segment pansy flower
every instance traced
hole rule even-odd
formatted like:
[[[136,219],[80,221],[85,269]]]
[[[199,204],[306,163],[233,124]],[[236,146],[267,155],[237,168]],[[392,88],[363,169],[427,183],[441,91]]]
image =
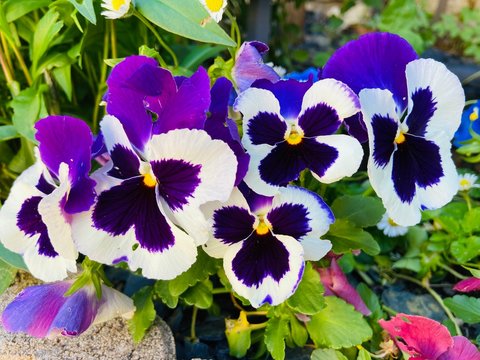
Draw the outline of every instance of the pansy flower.
[[[227,202],[210,208],[213,238],[205,244],[204,249],[210,255],[217,258],[223,258],[225,272],[235,291],[240,295],[248,299],[254,308],[266,303],[276,306],[293,294],[302,276],[305,260],[320,260],[331,248],[330,241],[320,239],[328,230],[334,219],[332,212],[319,196],[307,190],[295,187],[282,188],[274,197],[259,196],[242,184],[242,192],[236,188]]]
[[[381,320],[379,322],[380,326],[394,339],[400,349],[410,355],[410,359],[423,360],[480,360],[480,353],[476,347],[466,338],[462,336],[458,336],[452,337],[445,326],[429,318],[399,313],[389,321]]]
[[[359,111],[358,98],[345,84],[332,79],[324,79],[312,84],[312,81],[301,82],[294,80],[281,80],[275,83],[265,80],[256,82],[254,86],[241,93],[237,99],[234,108],[243,113],[243,145],[251,157],[248,171],[244,180],[255,192],[269,196],[274,195],[279,188],[298,178],[303,170],[310,169],[315,178],[324,183],[331,183],[356,172],[363,157],[363,151],[359,142],[352,137],[341,134],[334,134],[340,126],[344,118],[351,116]]]
[[[389,215],[395,223],[404,226],[414,225],[420,221],[420,209],[433,209],[441,207],[450,201],[457,191],[456,170],[451,157],[450,142],[460,122],[460,118],[464,103],[464,93],[458,78],[442,64],[430,59],[416,59],[416,54],[408,43],[397,35],[380,33],[375,33],[362,37],[338,50],[324,70],[323,75],[334,77],[346,83],[359,93],[364,123],[367,128],[370,152],[368,167],[370,181],[378,196],[381,197]],[[348,63],[356,63],[355,70],[350,67],[344,67]]]
[[[460,148],[463,144],[465,142],[472,139],[471,130],[480,135],[480,100],[479,100],[467,108],[462,114],[461,123],[459,127],[454,136],[454,140],[453,145]]]
[[[215,22],[220,22],[223,16],[224,11],[228,4],[228,0],[200,0],[200,1]]]
[[[108,115],[101,121],[101,129],[111,161],[96,173],[98,199],[90,210],[75,217],[73,225],[75,239],[80,251],[96,261],[107,264],[115,264],[122,261],[127,262],[132,270],[141,268],[145,277],[159,279],[172,279],[189,268],[195,261],[197,252],[196,246],[207,240],[207,225],[198,206],[210,201],[226,201],[232,191],[237,165],[236,159],[228,145],[219,140],[214,140],[203,130],[180,129],[153,136],[145,146],[143,152],[138,151],[129,140],[121,123],[115,117]]]
[[[128,13],[130,6],[132,0],[102,0],[101,6],[104,10],[100,13],[108,19],[116,19],[120,18],[124,16]]]
[[[389,214],[384,214],[381,220],[378,222],[377,227],[380,231],[381,229],[385,235],[389,237],[396,237],[405,235],[408,231],[408,227],[402,226],[396,223],[387,215]]]
[[[37,130],[35,137],[39,142],[37,162],[21,174],[13,185],[9,196],[0,210],[0,239],[7,248],[22,255],[29,270],[35,277],[45,281],[63,280],[67,275],[67,270],[75,273],[78,254],[72,239],[71,224],[72,215],[88,209],[94,202],[95,195],[94,190],[95,182],[88,177],[91,164],[90,157],[92,135],[87,125],[81,120],[66,116],[50,116],[37,122],[35,126]]]
[[[84,332],[92,325],[104,322],[118,316],[131,317],[135,309],[132,299],[112,288],[102,285],[102,297],[98,298],[92,282],[68,297],[64,295],[72,285],[75,280],[69,280],[55,283],[32,286],[25,289],[6,307],[1,316],[1,322],[7,332],[22,332],[38,338],[51,337],[56,335],[77,336]]]

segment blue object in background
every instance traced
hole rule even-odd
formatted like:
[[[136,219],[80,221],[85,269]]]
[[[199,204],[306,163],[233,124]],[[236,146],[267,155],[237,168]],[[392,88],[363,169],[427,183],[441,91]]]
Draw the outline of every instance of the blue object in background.
[[[455,134],[453,143],[455,147],[461,147],[463,142],[470,140],[473,137],[470,133],[470,128],[477,133],[480,134],[480,99],[469,107],[463,112],[462,117],[461,123],[459,128]]]
[[[306,81],[310,79],[311,76],[314,82],[318,81],[320,77],[320,71],[319,69],[314,67],[309,67],[311,68],[308,68],[302,72],[292,72],[287,74],[282,78],[287,79],[293,79],[299,81]]]

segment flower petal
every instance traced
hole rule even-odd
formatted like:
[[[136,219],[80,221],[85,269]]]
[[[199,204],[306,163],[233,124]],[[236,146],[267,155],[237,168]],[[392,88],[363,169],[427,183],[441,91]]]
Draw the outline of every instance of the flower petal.
[[[452,288],[457,291],[466,293],[480,290],[480,278],[472,277],[470,277],[459,282]]]
[[[453,336],[453,346],[444,353],[439,356],[438,360],[480,360],[480,352],[476,346],[469,341],[466,337],[462,336]]]
[[[248,299],[253,307],[259,307],[266,302],[272,305],[278,305],[293,294],[303,274],[304,264],[302,246],[293,238],[280,235],[275,237],[270,234],[260,236],[254,233],[251,238],[231,246],[225,254],[224,261],[225,272],[231,283],[234,290],[240,295]]]

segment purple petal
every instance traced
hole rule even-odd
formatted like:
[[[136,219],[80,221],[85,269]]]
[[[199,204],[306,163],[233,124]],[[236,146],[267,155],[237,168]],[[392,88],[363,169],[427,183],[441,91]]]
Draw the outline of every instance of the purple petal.
[[[89,178],[83,178],[77,182],[74,187],[72,187],[68,195],[68,197],[64,205],[64,210],[69,214],[75,214],[84,211],[88,210],[94,202],[96,195],[94,188],[95,188],[96,182]]]
[[[46,180],[46,179],[42,174],[39,179],[38,184],[37,182],[36,188],[42,192],[46,195],[48,195],[51,193],[55,190],[55,186]]]
[[[363,88],[372,88],[387,89],[392,92],[396,103],[400,111],[407,107],[407,92],[405,72],[407,64],[418,57],[411,45],[398,35],[387,33],[371,33],[362,36],[358,39],[349,42],[337,50],[331,57],[324,67],[322,74],[322,78],[333,78],[342,81],[358,94]]]
[[[371,314],[371,312],[365,304],[360,296],[350,283],[338,264],[335,258],[332,258],[331,263],[329,268],[318,268],[322,283],[325,288],[325,295],[330,296],[334,295],[343,299],[354,306],[356,310],[367,316]]]
[[[107,152],[107,148],[106,148],[103,135],[101,131],[95,136],[94,135],[94,140],[92,146],[92,151],[91,149],[92,154],[91,157],[94,158],[101,156]]]
[[[380,167],[384,167],[388,164],[395,149],[394,141],[398,130],[398,125],[396,121],[387,116],[377,115],[372,116],[372,125],[374,138],[373,139],[373,158],[376,166]]]
[[[364,143],[368,141],[368,134],[363,118],[362,112],[358,112],[358,113],[350,117],[344,119],[344,124],[349,134],[356,138],[360,143]]]
[[[268,184],[276,186],[286,186],[291,181],[296,180],[299,176],[300,172],[304,170],[308,165],[302,155],[302,150],[303,146],[291,146],[286,142],[282,142],[273,148],[271,152],[260,162],[259,170],[261,179]],[[299,145],[304,145],[305,141]]]
[[[472,277],[470,277],[459,282],[452,288],[455,290],[461,292],[467,293],[469,292],[480,291],[480,278]]]
[[[249,287],[260,285],[268,276],[277,282],[281,280],[286,273],[290,270],[289,259],[289,253],[284,244],[274,237],[270,232],[265,235],[258,235],[255,231],[248,239],[244,241],[243,245],[234,258],[232,262],[232,269],[238,279],[244,284]]]
[[[226,244],[232,244],[244,240],[252,233],[255,220],[255,217],[246,209],[236,206],[226,206],[228,207],[223,207],[215,211],[213,215],[213,227],[214,237]]]
[[[23,204],[17,216],[17,225],[19,229],[25,233],[25,235],[32,237],[36,235],[40,235],[37,241],[38,253],[41,255],[48,257],[55,257],[59,254],[54,250],[49,237],[47,228],[43,221],[38,211],[38,206],[43,197],[35,196],[27,199]]]
[[[242,182],[238,187],[242,194],[245,198],[250,208],[251,212],[255,213],[259,211],[265,211],[266,208],[270,208],[272,203],[273,197],[265,196],[256,193],[247,186],[245,182]]]
[[[269,66],[263,63],[262,54],[268,51],[268,46],[263,43],[256,41],[243,43],[237,53],[235,64],[232,70],[232,76],[240,92],[242,92],[251,86],[254,81],[261,79],[266,79],[275,82],[280,79],[279,75]]]
[[[214,84],[211,89],[211,103],[209,109],[210,115],[209,120],[212,120],[212,122],[216,122],[224,124],[228,116],[228,111],[230,95],[233,87],[232,83],[228,79],[224,77],[219,77]]]
[[[39,149],[42,162],[47,166],[50,171],[58,177],[59,173],[59,167],[62,162],[67,164],[69,168],[69,176],[73,186],[77,181],[88,175],[91,166],[90,157],[93,140],[91,131],[86,123],[79,119],[67,116],[49,116],[38,121],[35,125],[37,132],[35,136],[39,143]]]
[[[166,159],[168,160],[154,161],[151,162],[153,172],[158,180],[158,193],[167,203],[171,210],[180,210],[187,204],[188,204],[193,194],[201,181],[199,175],[201,171],[201,165],[194,165],[182,160]]]
[[[324,135],[330,135],[336,132],[340,126],[341,122],[336,110],[327,104],[321,103],[309,108],[302,114],[298,120],[298,124],[304,132],[305,137],[314,137]]]
[[[453,346],[444,353],[439,356],[437,360],[480,360],[480,352],[475,345],[470,342],[466,337],[460,336],[453,336]]]
[[[433,95],[430,89],[428,87],[425,89],[416,89],[412,96],[411,96],[413,104],[412,109],[405,120],[409,130],[407,133],[423,137],[425,134],[427,126],[429,121],[433,116],[436,110],[436,103],[433,98]]]
[[[2,323],[5,329],[10,332],[23,332],[35,337],[44,337],[48,335],[51,325],[60,309],[65,301],[63,295],[72,284],[68,282],[59,282],[61,283],[48,284],[29,287],[25,289],[7,306],[2,314]]]
[[[442,163],[438,146],[433,142],[407,134],[405,142],[397,145],[398,147],[393,156],[393,163],[392,178],[395,190],[401,201],[410,203],[413,199],[416,193],[416,184],[423,188],[437,184],[443,175]]]
[[[312,230],[309,224],[310,219],[308,210],[305,206],[298,204],[293,204],[285,203],[273,209],[267,214],[267,218],[272,225],[272,231],[274,234],[291,236],[297,240],[304,236]]]
[[[333,147],[326,144],[320,143],[313,139],[305,139],[303,143],[303,150],[302,148],[303,157],[307,163],[307,167],[320,177],[322,177],[335,161],[338,158],[339,154],[337,149]]]
[[[284,141],[285,133],[287,129],[287,125],[277,114],[264,112],[260,112],[248,122],[247,134],[252,144],[256,145],[267,144],[272,146]]]
[[[140,174],[140,161],[137,155],[131,150],[124,146],[118,144],[114,146],[110,154],[111,159],[113,163],[113,167],[108,173],[110,176],[121,179],[127,179],[141,175]]]
[[[205,69],[200,67],[191,77],[184,80],[178,89],[177,93],[169,98],[168,102],[163,106],[161,112],[158,113],[158,119],[154,125],[154,133],[157,134],[169,132],[169,130],[186,128],[189,129],[203,129],[206,118],[206,115],[210,105],[210,81],[207,73]]]
[[[175,239],[171,229],[164,216],[159,209],[155,192],[155,187],[146,186],[143,182],[143,177],[139,177],[124,181],[123,183],[101,193],[93,210],[92,219],[95,227],[105,231],[113,236],[124,235],[134,226],[136,238],[142,248],[144,248],[151,252],[161,252],[169,248],[175,243]]]
[[[255,82],[252,86],[258,88],[266,89],[272,92],[280,103],[280,114],[286,119],[293,119],[297,118],[300,112],[304,95],[312,85],[314,81],[279,80],[281,81],[273,82],[266,80],[260,80]]]

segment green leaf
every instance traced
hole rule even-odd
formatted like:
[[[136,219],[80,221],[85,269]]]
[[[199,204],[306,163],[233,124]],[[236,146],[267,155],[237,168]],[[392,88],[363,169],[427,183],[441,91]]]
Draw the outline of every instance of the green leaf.
[[[311,263],[307,262],[302,279],[296,291],[287,301],[287,305],[292,309],[299,313],[307,315],[312,315],[317,313],[324,308],[325,304],[323,295],[324,291],[319,274],[316,270],[314,270]]]
[[[17,271],[17,269],[9,264],[1,260],[0,261],[0,295],[12,284],[15,278]]]
[[[41,58],[49,48],[52,42],[56,36],[63,26],[63,21],[57,21],[60,14],[50,9],[40,20],[37,25],[35,31],[33,35],[32,56],[32,73],[36,73],[36,69],[39,63]]]
[[[169,281],[161,280],[155,282],[154,289],[155,294],[161,299],[163,303],[165,303],[168,307],[173,309],[177,306],[179,298],[178,296],[174,296],[170,293],[169,286]]]
[[[191,49],[181,62],[180,66],[191,70],[195,69],[207,60],[216,56],[226,48],[220,45],[213,46],[207,45],[198,45],[196,46],[192,46]]]
[[[360,227],[367,227],[376,225],[381,219],[385,211],[381,201],[379,198],[369,197],[365,197],[360,195],[352,196],[347,195],[336,199],[332,204],[331,208],[337,219],[345,219]]]
[[[338,298],[331,296],[325,297],[326,307],[316,315],[312,316],[310,321],[306,324],[309,334],[316,346],[330,347],[335,349],[346,348],[359,345],[372,337],[372,331],[370,327],[359,312],[355,311],[353,306]]]
[[[237,45],[215,21],[205,21],[209,16],[206,10],[198,0],[136,0],[135,5],[136,9],[151,22],[169,32],[191,39],[207,43],[211,43],[233,47]]]
[[[16,129],[13,125],[2,125],[4,126],[0,126],[0,142],[3,141],[5,141],[19,137],[19,134]]]
[[[19,92],[21,93],[10,102],[14,113],[12,119],[13,125],[20,134],[31,141],[35,142],[34,135],[34,123],[40,118],[47,115],[42,111],[45,107],[44,101],[42,93],[45,87],[38,89],[31,87]]]
[[[65,66],[53,69],[52,73],[55,79],[65,93],[69,101],[73,100],[72,99],[72,90],[71,69],[71,65],[66,65],[68,66]]]
[[[480,278],[480,271],[479,269],[469,268],[471,267],[462,266],[469,271],[472,275],[473,276],[477,278]]]
[[[359,351],[357,358],[357,360],[370,360],[372,359],[370,355],[366,349],[362,348]]]
[[[39,8],[48,6],[51,2],[51,0],[30,0],[26,1],[12,0],[6,0],[3,5],[7,21],[12,22],[16,20],[30,12]]]
[[[304,325],[296,318],[294,314],[291,315],[289,319],[290,333],[293,340],[296,346],[301,347],[302,347],[307,343],[308,339],[308,333]]]
[[[181,297],[188,305],[192,305],[197,307],[201,309],[207,309],[211,307],[213,301],[213,297],[212,292],[213,286],[210,280],[207,279],[201,282],[198,282],[195,286],[191,287],[183,293]]]
[[[180,275],[176,278],[170,281],[169,286],[170,293],[174,296],[178,296],[184,292],[190,287],[201,281],[205,280],[210,275],[215,274],[220,266],[220,262],[217,260],[212,258],[205,253],[201,247],[199,247],[197,259],[190,269]]]
[[[289,334],[288,320],[284,317],[274,317],[268,320],[265,332],[265,343],[269,352],[274,360],[283,360],[285,357],[285,339]]]
[[[150,327],[155,319],[156,314],[152,297],[153,293],[151,287],[144,287],[133,295],[133,299],[136,309],[133,318],[129,322],[129,330],[132,335],[134,342],[139,343],[144,337],[146,332]]]
[[[34,163],[35,159],[33,149],[33,142],[28,141],[24,138],[20,138],[20,143],[21,145],[19,151],[15,155],[8,165],[8,168],[12,171],[19,174]]]
[[[96,25],[96,17],[95,10],[93,4],[93,0],[68,0],[78,11],[81,14],[90,22],[95,25]]]
[[[349,252],[354,249],[362,249],[368,254],[373,256],[380,253],[380,248],[378,244],[370,234],[362,229],[357,227],[351,222],[345,219],[337,219],[334,224],[330,226],[329,234],[325,237],[332,241],[333,246],[333,250],[337,253]]]
[[[0,243],[0,259],[4,262],[18,269],[22,269],[23,270],[28,271],[27,267],[22,257],[22,256],[7,249],[6,249],[2,243]]]
[[[445,304],[455,315],[457,317],[461,319],[466,323],[473,324],[480,323],[480,298],[475,298],[464,295],[456,295],[453,297],[444,299]]]
[[[460,263],[464,263],[476,257],[480,254],[480,236],[470,236],[472,237],[464,238],[462,237],[451,243],[450,250],[452,254]]]
[[[362,299],[368,308],[372,313],[370,316],[370,318],[376,321],[383,317],[383,312],[377,295],[364,283],[360,283],[356,289]]]
[[[343,354],[339,352],[332,349],[317,349],[312,352],[311,356],[311,360],[348,360]]]
[[[462,224],[465,232],[470,233],[475,232],[480,230],[480,207],[477,207],[472,209],[466,213]]]

